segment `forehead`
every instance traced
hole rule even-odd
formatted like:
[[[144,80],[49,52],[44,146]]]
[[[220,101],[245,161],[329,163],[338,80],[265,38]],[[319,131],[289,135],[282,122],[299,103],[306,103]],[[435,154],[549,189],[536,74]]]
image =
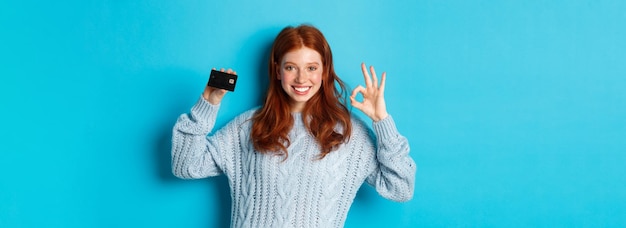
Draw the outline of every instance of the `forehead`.
[[[299,64],[316,63],[320,64],[322,63],[321,59],[321,55],[316,51],[313,49],[306,47],[300,47],[302,48],[295,49],[288,52],[283,56],[282,61],[283,63],[288,62]]]

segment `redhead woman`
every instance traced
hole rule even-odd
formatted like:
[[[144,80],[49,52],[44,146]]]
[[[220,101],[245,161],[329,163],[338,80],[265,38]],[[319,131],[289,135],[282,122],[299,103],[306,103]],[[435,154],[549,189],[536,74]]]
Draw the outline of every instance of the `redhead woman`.
[[[347,106],[345,83],[335,74],[331,50],[322,33],[314,27],[306,25],[295,27],[286,27],[275,38],[269,58],[269,85],[263,106],[240,114],[219,130],[213,130],[220,103],[227,91],[207,86],[190,113],[181,115],[174,126],[172,142],[172,168],[175,176],[185,179],[195,179],[221,175],[227,175],[232,199],[231,227],[343,227],[347,214],[359,188],[364,182],[373,186],[381,196],[394,201],[408,201],[413,195],[416,166],[409,154],[408,140],[399,133],[391,116],[387,112],[384,97],[386,74],[381,74],[380,81],[373,67],[367,68],[365,64],[361,65],[365,86],[359,86],[353,90],[350,97],[351,105],[371,118],[371,132],[367,124],[353,116]],[[355,99],[358,94],[362,94],[362,100]],[[237,74],[228,68],[227,73]]]

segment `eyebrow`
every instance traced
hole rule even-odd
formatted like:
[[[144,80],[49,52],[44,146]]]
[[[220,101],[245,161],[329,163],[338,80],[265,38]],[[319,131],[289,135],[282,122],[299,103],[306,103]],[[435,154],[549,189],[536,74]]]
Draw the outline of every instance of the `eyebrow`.
[[[306,65],[313,64],[317,65],[321,65],[321,63],[317,62],[311,62],[304,64]],[[291,62],[287,61],[283,63],[285,64],[289,64],[298,65],[298,64]]]

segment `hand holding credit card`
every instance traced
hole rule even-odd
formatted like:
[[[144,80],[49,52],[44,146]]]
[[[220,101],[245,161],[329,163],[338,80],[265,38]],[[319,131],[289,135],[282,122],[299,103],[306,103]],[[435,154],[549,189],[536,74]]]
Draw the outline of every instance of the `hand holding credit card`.
[[[235,87],[237,79],[237,75],[215,70],[212,70],[210,76],[208,83],[208,86],[228,90],[232,92],[234,92]]]

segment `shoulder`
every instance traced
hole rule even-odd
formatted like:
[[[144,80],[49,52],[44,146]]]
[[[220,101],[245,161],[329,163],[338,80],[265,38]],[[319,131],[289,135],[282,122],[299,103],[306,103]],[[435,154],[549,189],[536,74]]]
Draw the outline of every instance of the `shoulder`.
[[[236,116],[229,122],[227,124],[225,127],[230,128],[235,128],[241,130],[246,130],[251,128],[252,118],[254,114],[258,108],[254,108],[247,110]]]
[[[351,118],[352,130],[356,132],[363,132],[367,133],[368,130],[369,132],[369,128],[365,121],[357,116],[356,116],[353,114],[351,114]]]
[[[260,107],[257,107],[250,109],[238,115],[235,119],[248,120],[252,119],[252,118],[256,112],[259,108]]]
[[[354,140],[350,140],[352,141],[356,140],[361,142],[363,141],[367,141],[371,140],[373,136],[373,132],[369,126],[364,120],[353,114],[351,114],[352,136],[350,137]]]
[[[374,167],[376,156],[376,147],[375,138],[373,133],[367,122],[359,117],[352,114],[351,117],[351,134],[347,143],[347,148],[349,148],[349,153],[359,158],[358,161],[363,163],[370,164],[366,167]],[[363,171],[369,173],[370,169],[368,168],[364,168]]]
[[[237,116],[233,119],[233,122],[238,122],[236,123],[242,124],[246,123],[251,122],[254,115],[257,111],[260,108],[256,107],[254,108],[253,108],[243,112]]]

